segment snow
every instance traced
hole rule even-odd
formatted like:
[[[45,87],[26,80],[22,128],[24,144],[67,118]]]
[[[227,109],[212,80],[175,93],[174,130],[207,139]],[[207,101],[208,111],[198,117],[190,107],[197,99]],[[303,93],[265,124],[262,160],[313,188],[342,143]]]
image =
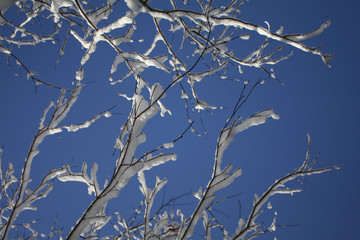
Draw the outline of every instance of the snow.
[[[159,234],[165,227],[168,223],[169,221],[169,217],[167,212],[165,211],[161,217],[160,216],[160,220],[156,225],[153,230],[153,232],[155,236]]]
[[[160,106],[160,114],[163,118],[165,116],[166,112],[170,115],[172,115],[172,112],[164,106],[162,102],[160,101],[158,101],[158,105]]]
[[[329,60],[333,57],[328,54],[323,54],[318,48],[314,48],[308,47],[298,41],[307,39],[318,35],[324,31],[324,29],[331,25],[329,20],[325,23],[321,25],[318,29],[308,34],[288,35],[280,36],[282,35],[275,34],[260,26],[233,18],[224,18],[210,17],[210,22],[215,26],[219,25],[237,27],[241,29],[246,29],[258,33],[258,34],[274,40],[288,44],[305,52],[309,52],[313,54],[321,56],[324,63],[331,67]]]
[[[160,100],[162,98],[166,97],[166,93],[163,92],[163,89],[160,83],[155,83],[152,87],[150,92],[151,96],[151,100],[150,103],[152,104],[158,100]]]
[[[121,55],[123,54],[118,54],[115,59],[112,66],[111,70],[111,74],[115,73],[117,70],[117,66],[122,62],[125,60],[123,56]]]
[[[187,93],[182,90],[182,93],[181,98],[185,99],[189,99],[189,96],[186,94]]]
[[[91,45],[93,43],[89,42],[88,42],[82,39],[78,34],[78,33],[73,30],[70,30],[70,32],[75,39],[79,41],[79,42],[82,46],[83,48],[88,49]]]
[[[157,44],[158,41],[163,41],[163,38],[162,38],[160,33],[158,32],[155,36],[151,46],[150,47],[144,54],[144,55],[148,56],[155,48]]]
[[[0,43],[0,52],[2,52],[6,54],[11,54],[11,51],[9,49],[5,48],[3,46],[2,47]]]
[[[90,127],[92,124],[102,116],[109,117],[111,116],[111,113],[107,111],[97,115],[91,119],[81,124],[74,124],[62,127],[64,128],[69,132],[75,132],[81,129]]]
[[[196,106],[195,104],[195,109],[200,110],[198,111],[202,110],[206,110],[208,108],[212,109],[216,109],[217,107],[207,104],[207,101],[200,101],[202,102],[197,102]]]
[[[242,231],[244,227],[246,222],[245,221],[243,218],[240,218],[238,222],[238,226],[236,230],[236,233],[235,234],[237,235]]]
[[[128,8],[130,8],[134,13],[138,13],[140,11],[140,7],[138,6],[137,1],[131,0],[125,0],[126,5],[127,3]]]
[[[212,68],[207,71],[197,74],[189,74],[189,79],[191,75],[191,80],[194,81],[200,82],[204,77],[209,76],[217,72],[226,67],[227,64],[230,59],[229,57],[228,59],[219,65],[218,67]]]
[[[119,96],[123,97],[129,101],[133,99],[133,97],[128,97],[126,94],[118,93]]]
[[[170,160],[175,161],[177,159],[177,155],[173,153],[169,154],[160,154],[145,161],[145,164],[143,169],[144,171],[147,170],[151,169],[153,167],[163,164],[168,161]]]
[[[104,35],[102,34],[108,33],[116,29],[121,28],[129,24],[131,24],[133,23],[133,19],[130,13],[127,14],[127,15],[123,17],[118,19],[114,22],[110,24],[109,23],[106,27],[99,29],[97,34],[100,35]]]
[[[164,148],[166,149],[173,148],[174,144],[174,142],[169,142],[171,143],[167,143],[163,144]]]
[[[218,146],[216,155],[218,163],[216,167],[218,173],[220,170],[220,166],[222,159],[223,154],[224,152],[229,146],[233,140],[235,135],[249,128],[250,127],[259,125],[265,123],[268,117],[269,118],[270,117],[276,120],[280,118],[279,115],[275,114],[273,110],[269,109],[271,110],[265,110],[257,113],[243,121],[231,127],[226,129],[222,132],[218,141]]]
[[[54,169],[49,172],[44,179],[45,182],[46,180],[46,182],[59,176],[65,173],[66,173],[66,168],[68,167],[64,166],[63,168],[59,169]]]
[[[150,47],[143,55],[136,50],[126,53],[119,44],[133,42],[132,36],[136,28],[135,16],[141,12],[151,15],[155,21],[169,20],[171,27],[170,31],[184,30],[183,38],[190,37],[191,24],[198,26],[203,31],[211,31],[219,26],[226,26],[218,40],[211,39],[211,45],[204,49],[205,45],[200,41],[194,40],[194,54],[207,54],[214,51],[213,65],[207,70],[197,73],[189,72],[189,81],[193,92],[194,108],[199,110],[216,109],[205,101],[199,101],[192,85],[220,71],[221,78],[226,79],[225,71],[229,60],[238,63],[238,73],[244,73],[240,65],[261,67],[265,64],[273,64],[288,57],[272,60],[271,56],[275,51],[262,57],[263,49],[267,46],[266,42],[243,60],[234,59],[225,44],[232,39],[227,30],[234,27],[247,29],[271,39],[291,45],[298,49],[320,55],[326,64],[332,56],[324,54],[317,48],[310,48],[298,42],[315,36],[321,33],[331,24],[329,20],[314,31],[307,34],[291,34],[283,35],[284,27],[280,28],[275,34],[270,31],[270,24],[265,22],[268,29],[229,17],[234,9],[221,7],[213,9],[206,14],[175,9],[175,1],[170,1],[175,10],[167,12],[149,9],[142,1],[124,0],[130,11],[111,23],[97,26],[101,20],[113,21],[108,18],[112,9],[108,8],[104,11],[97,9],[91,12],[86,1],[69,1],[53,0],[48,6],[36,1],[31,4],[51,11],[50,16],[59,28],[66,25],[59,20],[64,17],[59,13],[60,9],[73,13],[74,22],[70,23],[70,33],[86,50],[75,76],[77,83],[70,96],[68,91],[63,90],[57,102],[50,102],[40,120],[39,131],[35,137],[26,159],[22,182],[25,190],[30,180],[31,163],[39,152],[38,148],[46,136],[60,133],[64,129],[71,133],[89,127],[102,116],[110,118],[111,114],[108,110],[78,124],[60,125],[78,98],[82,87],[80,83],[84,78],[83,66],[95,51],[98,42],[105,41],[113,47],[117,54],[111,67],[110,81],[114,84],[128,77],[134,77],[136,84],[136,90],[131,97],[123,93],[118,94],[132,102],[132,109],[127,120],[122,127],[120,135],[116,140],[115,148],[122,150],[114,168],[114,174],[109,183],[105,183],[103,192],[100,189],[97,178],[98,165],[94,163],[88,176],[86,162],[79,173],[73,173],[67,165],[60,169],[53,170],[45,176],[44,181],[36,191],[22,190],[18,193],[21,202],[26,193],[30,199],[13,212],[16,217],[23,209],[34,209],[31,202],[44,197],[53,189],[50,181],[56,177],[62,181],[73,181],[82,182],[87,185],[89,195],[93,193],[97,197],[78,223],[69,239],[78,239],[80,235],[85,237],[88,230],[96,225],[101,226],[107,223],[110,218],[105,215],[105,206],[109,200],[118,196],[120,191],[136,173],[141,185],[140,189],[146,199],[145,226],[144,239],[151,239],[151,225],[149,215],[156,193],[165,185],[166,179],[160,180],[157,176],[155,188],[151,189],[146,186],[145,171],[171,160],[175,161],[177,157],[174,153],[153,155],[149,154],[140,159],[135,158],[136,148],[147,140],[142,130],[150,119],[160,112],[161,117],[167,113],[172,114],[161,101],[166,95],[162,86],[158,82],[153,85],[143,79],[146,74],[141,74],[150,66],[169,73],[178,72],[174,77],[178,82],[181,71],[185,72],[185,66],[173,53],[159,29]],[[214,199],[217,191],[226,187],[242,174],[241,169],[232,170],[232,165],[221,166],[224,152],[229,146],[237,134],[251,127],[265,123],[268,118],[280,119],[272,110],[266,110],[256,114],[241,122],[236,120],[230,127],[223,129],[218,140],[212,179],[208,182],[208,186],[194,194],[199,203],[191,218],[186,219],[180,210],[176,212],[181,217],[181,225],[173,224],[180,228],[179,237],[190,238],[198,221],[202,216],[208,239],[210,239],[210,220],[205,210]],[[254,215],[249,217],[250,225],[255,226],[255,219],[261,212],[260,208],[267,202],[267,209],[273,208],[268,200],[274,194],[292,194],[301,191],[285,187],[285,183],[300,176],[315,174],[334,169],[311,170],[313,163],[309,165],[305,162],[302,168],[282,181],[276,182],[263,195],[254,197]],[[0,36],[0,40],[6,42],[6,46],[15,45],[36,44],[43,41],[57,39],[52,36],[44,38],[27,33],[23,27],[40,13],[33,9],[27,13],[26,18],[19,26],[11,26],[15,29],[11,37],[33,37],[31,41],[8,40]],[[153,228],[153,233],[159,233],[168,226],[169,216],[165,211]],[[114,82],[111,74],[116,73],[121,62],[129,68],[128,74]],[[163,55],[153,57],[156,46],[159,41],[164,41],[166,50]],[[124,36],[112,37],[110,33],[121,28],[128,29]],[[13,168],[10,164],[6,174],[11,175],[11,180],[3,187],[7,187],[17,179],[12,176]],[[240,218],[236,232],[240,234],[247,222]],[[75,18],[79,18],[87,29],[82,32],[81,28],[75,27]],[[165,150],[174,147],[174,141],[161,145]],[[0,52],[9,55],[12,51],[0,45]],[[269,231],[275,231],[276,214]],[[237,36],[245,41],[250,38],[249,34]],[[150,96],[141,93],[144,87],[149,90]],[[6,8],[4,1],[0,1],[0,11]],[[32,78],[36,73],[28,70],[28,78]],[[104,6],[110,6],[117,0],[110,0]],[[181,98],[190,98],[183,90]],[[275,74],[271,68],[271,77],[275,79]],[[23,66],[20,60],[15,59],[18,65]],[[185,21],[189,28],[179,23]],[[166,62],[168,58],[171,67],[172,71]],[[49,112],[54,107],[54,114]],[[9,220],[11,226],[14,220]],[[45,124],[48,117],[49,124]],[[42,83],[36,80],[36,84]],[[19,31],[21,36],[16,35]],[[151,79],[155,82],[160,80]],[[302,172],[306,168],[307,172]]]
[[[59,11],[60,8],[65,7],[70,7],[74,4],[70,1],[66,0],[54,0],[52,1],[51,2],[51,8],[50,8],[52,12],[54,17],[54,21],[55,23],[59,22],[60,18]]]
[[[135,29],[133,28],[135,27],[130,27],[126,34],[124,36],[118,37],[117,37],[112,40],[115,45],[117,46],[124,42],[133,42],[133,39],[131,37],[133,34]],[[141,42],[141,40],[137,40],[140,42]]]
[[[137,140],[138,144],[144,143],[146,140],[146,135],[143,133],[141,133],[137,136]]]
[[[295,41],[302,41],[316,36],[320,34],[327,28],[331,25],[331,21],[328,19],[326,23],[322,24],[318,29],[314,30],[314,31],[307,34],[288,34],[284,36],[287,39]]]
[[[146,209],[144,214],[145,224],[144,238],[147,239],[149,235],[150,231],[149,232],[150,224],[149,220],[150,216],[150,211],[151,209],[156,195],[167,182],[167,180],[166,179],[160,180],[158,176],[156,176],[156,185],[154,189],[153,190],[149,189],[146,185],[145,176],[143,171],[138,172],[138,179],[140,183],[141,184],[140,189],[143,194],[145,198]]]
[[[276,222],[277,214],[275,211],[275,216],[271,225],[268,229],[271,233],[272,232],[276,231]]]
[[[76,73],[76,78],[75,76],[76,80],[80,81],[83,80],[84,74],[83,67],[81,67]]]
[[[201,200],[204,194],[202,187],[200,187],[198,191],[199,192],[193,193],[193,196],[199,200]]]
[[[95,52],[96,48],[96,41],[93,41],[90,45],[90,46],[81,60],[81,65],[83,65],[89,60],[92,53]],[[99,38],[102,35],[98,35]],[[93,37],[96,38],[96,37],[97,36]]]
[[[50,108],[54,106],[54,102],[52,100],[46,108],[40,121],[39,127],[38,129],[40,130],[44,128],[44,123],[46,116],[48,113],[50,109]]]
[[[283,33],[284,29],[284,28],[282,25],[276,32],[276,34],[281,35]]]

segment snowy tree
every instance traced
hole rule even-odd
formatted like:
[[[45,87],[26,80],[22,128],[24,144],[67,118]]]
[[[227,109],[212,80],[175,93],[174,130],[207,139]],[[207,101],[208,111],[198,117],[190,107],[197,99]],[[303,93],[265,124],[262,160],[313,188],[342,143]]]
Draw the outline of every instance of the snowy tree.
[[[110,0],[106,1],[58,0],[31,0],[15,2],[1,1],[0,52],[12,71],[25,72],[27,80],[32,80],[36,98],[43,94],[51,100],[44,109],[36,132],[29,146],[18,146],[28,150],[24,163],[20,159],[2,160],[0,171],[1,188],[0,234],[4,240],[10,238],[127,239],[187,239],[192,237],[196,228],[203,228],[203,238],[212,239],[212,232],[220,231],[223,239],[251,239],[276,229],[277,212],[269,223],[258,220],[271,206],[269,199],[276,194],[293,194],[302,191],[288,183],[310,175],[322,173],[340,167],[315,168],[317,158],[310,158],[310,136],[308,135],[309,148],[302,164],[270,185],[266,191],[260,195],[255,194],[248,216],[237,219],[237,228],[232,232],[213,215],[212,209],[220,200],[216,197],[219,190],[229,187],[243,173],[240,168],[233,170],[232,163],[224,155],[236,135],[250,128],[280,117],[271,109],[260,110],[243,119],[240,115],[249,98],[263,82],[273,81],[283,84],[282,80],[276,77],[273,66],[291,57],[293,48],[319,57],[329,68],[332,56],[323,52],[320,48],[307,45],[304,41],[319,35],[331,24],[329,19],[315,30],[302,34],[290,34],[282,27],[275,31],[270,28],[270,23],[265,22],[263,26],[241,20],[241,8],[247,1],[218,1],[204,0],[180,1]],[[167,165],[170,160],[179,162],[177,143],[186,144],[188,135],[207,135],[207,124],[202,117],[204,113],[227,115],[222,128],[217,129],[218,135],[214,150],[213,169],[207,184],[192,193],[196,203],[190,214],[186,212],[172,199],[168,204],[161,202],[157,212],[154,208],[156,195],[165,187],[168,179],[156,177],[155,187],[150,187],[146,175],[157,172],[158,165]],[[40,176],[36,170],[36,162],[41,156],[44,144],[51,135],[63,137],[79,131],[83,133],[100,122],[116,117],[119,112],[127,118],[117,122],[120,132],[114,141],[114,151],[112,156],[104,155],[113,165],[103,164],[101,158],[88,169],[89,162],[84,162],[79,170],[67,159],[65,164],[49,160],[53,166]],[[46,231],[36,229],[36,214],[51,195],[57,195],[57,187],[66,182],[79,182],[86,185],[90,203],[83,207],[83,213],[73,220],[72,227],[64,229],[54,226]],[[97,71],[106,71],[109,79],[96,79],[115,89],[103,96],[99,93],[91,98],[106,98],[117,92],[120,105],[116,102],[85,120],[87,112],[77,118],[82,112],[73,110],[82,98],[84,88],[91,87],[92,81],[90,71],[98,65]],[[40,66],[32,67],[21,53],[22,49],[35,49],[43,47],[59,51],[53,66],[61,65],[69,53],[73,61],[62,80],[54,80],[57,69],[44,69]],[[201,96],[209,89],[203,83],[211,78],[237,82],[239,90],[230,112],[226,112],[219,102],[210,102]],[[127,198],[122,193],[133,178],[137,178],[143,198],[138,209],[134,209],[134,221],[128,222],[128,217],[108,206],[117,198]],[[168,121],[178,111],[184,118],[182,126],[171,126],[178,136],[168,135],[164,132],[146,130],[151,121]],[[251,69],[258,69],[265,77],[258,79],[243,78],[243,73]],[[165,135],[167,140],[154,147],[151,135]],[[34,62],[38,57],[48,62],[46,50],[42,50],[32,57]],[[106,177],[99,177],[98,171],[106,172]],[[170,211],[165,207],[173,204],[174,208]],[[0,153],[6,153],[6,148],[1,148]],[[104,69],[103,62],[111,64]],[[251,40],[258,46],[248,45]],[[0,141],[6,145],[6,139]]]

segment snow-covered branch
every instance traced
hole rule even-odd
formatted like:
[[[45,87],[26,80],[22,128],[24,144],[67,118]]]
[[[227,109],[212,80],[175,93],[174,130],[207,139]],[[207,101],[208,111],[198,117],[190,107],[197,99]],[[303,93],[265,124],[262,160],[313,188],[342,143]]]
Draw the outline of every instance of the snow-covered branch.
[[[235,179],[240,176],[242,172],[241,169],[237,169],[232,172],[231,173],[232,167],[231,163],[227,165],[224,169],[221,169],[221,164],[224,151],[228,148],[230,144],[233,140],[235,135],[247,129],[247,128],[265,123],[266,119],[270,117],[276,119],[280,118],[271,110],[265,110],[254,115],[250,117],[244,121],[236,124],[229,128],[226,128],[221,131],[217,145],[213,170],[212,177],[204,192],[201,187],[198,192],[194,196],[200,200],[196,209],[189,220],[188,225],[184,228],[182,228],[179,235],[179,239],[186,239],[190,238],[193,234],[194,229],[197,223],[200,218],[204,213],[209,204],[215,199],[215,193],[219,190],[224,188],[231,184]]]
[[[332,56],[315,47],[303,42],[319,35],[331,25],[329,20],[313,31],[301,34],[286,34],[283,27],[276,31],[271,30],[269,22],[265,21],[266,27],[241,20],[239,8],[246,2],[238,0],[226,1],[221,4],[211,0],[183,1],[170,0],[171,10],[146,0],[109,0],[105,1],[61,0],[30,0],[17,2],[14,6],[18,11],[18,19],[7,15],[14,0],[0,5],[0,54],[6,56],[9,67],[14,61],[37,86],[41,84],[60,90],[60,95],[56,102],[51,101],[45,109],[23,165],[20,179],[16,176],[13,164],[9,163],[6,169],[2,166],[2,147],[0,151],[0,168],[1,188],[0,197],[7,203],[0,208],[0,236],[4,239],[9,238],[19,216],[23,210],[36,210],[35,201],[46,197],[53,188],[53,181],[84,183],[92,200],[78,220],[67,233],[67,239],[94,239],[100,237],[100,233],[114,214],[109,213],[107,206],[111,200],[116,198],[133,177],[137,174],[144,200],[140,223],[135,226],[119,214],[117,224],[113,225],[118,235],[110,237],[116,239],[188,239],[192,237],[201,217],[207,239],[212,239],[212,229],[223,226],[211,214],[210,207],[216,204],[216,193],[230,185],[243,171],[239,168],[233,170],[233,163],[223,164],[223,157],[236,135],[251,127],[263,124],[270,118],[279,119],[272,109],[261,111],[241,121],[240,111],[255,89],[263,80],[258,81],[250,87],[249,80],[245,81],[234,107],[220,132],[216,145],[213,169],[207,186],[193,194],[198,202],[189,217],[179,209],[174,214],[160,208],[153,216],[151,211],[156,195],[168,181],[157,177],[154,190],[147,187],[145,173],[155,167],[177,159],[175,144],[189,129],[196,132],[193,118],[200,118],[200,122],[206,132],[201,115],[203,111],[214,112],[223,110],[222,106],[202,98],[201,89],[209,78],[228,79],[231,71],[240,76],[247,68],[258,68],[270,78],[278,80],[272,67],[292,56],[292,52],[282,53],[286,46],[319,56],[329,68]],[[120,131],[114,147],[117,155],[108,178],[103,186],[99,184],[98,170],[103,166],[95,162],[88,172],[88,163],[84,162],[80,171],[76,172],[68,165],[50,171],[44,175],[38,184],[31,188],[33,161],[40,151],[40,145],[47,136],[58,134],[65,130],[72,132],[91,127],[99,118],[112,116],[111,108],[79,123],[64,123],[85,84],[84,75],[91,61],[95,61],[99,54],[111,61],[108,71],[109,84],[120,89],[118,95],[128,100],[129,114],[119,125]],[[61,60],[70,38],[80,44],[81,52],[76,63],[72,89],[66,89],[48,81],[40,79],[37,72],[31,70],[16,49],[44,44],[59,43],[57,65]],[[264,230],[275,231],[276,219],[266,228],[256,221],[271,197],[276,194],[293,194],[302,190],[285,187],[286,183],[300,177],[326,172],[339,167],[313,169],[317,159],[310,161],[310,140],[309,136],[309,150],[302,165],[284,177],[277,180],[259,198],[256,194],[248,220],[239,219],[238,227],[232,238],[224,231],[224,239],[250,239],[262,234]],[[166,98],[176,86],[181,92],[177,100],[184,101],[188,128],[174,140],[159,144],[147,151],[140,152],[139,146],[147,141],[144,130],[150,120],[157,116],[173,118],[174,110]],[[27,223],[20,223],[35,238],[38,233]],[[243,41],[252,41],[255,34],[253,47],[242,47]],[[145,44],[141,35],[144,28],[149,35]],[[95,54],[105,48],[111,53]],[[145,19],[146,23],[142,26],[138,23]],[[124,87],[120,84],[127,84],[133,88]]]
[[[163,95],[161,84],[157,83],[147,88],[150,94],[149,103],[141,94],[141,89],[137,89],[132,98],[132,109],[128,119],[122,127],[120,135],[115,146],[120,149],[120,154],[116,162],[116,167],[112,177],[109,181],[107,186],[100,193],[85,212],[69,235],[68,239],[77,239],[81,236],[83,237],[87,236],[88,226],[97,223],[97,215],[111,199],[117,197],[122,189],[129,181],[133,176],[141,171],[148,170],[155,166],[162,164],[170,160],[176,160],[176,154],[160,154],[154,157],[148,156],[143,160],[136,159],[134,156],[138,146],[146,141],[146,137],[142,130],[148,121],[158,113],[160,109],[159,95]],[[91,187],[98,184],[92,182],[83,172],[80,174],[69,174],[69,177],[65,177],[65,180],[82,181]],[[104,220],[98,219],[102,222]]]
[[[314,164],[316,163],[317,157],[316,157],[309,166],[308,164],[310,153],[310,148],[311,144],[310,135],[308,135],[309,143],[309,147],[306,156],[305,160],[300,168],[295,169],[294,171],[279,179],[273,184],[259,197],[255,194],[254,202],[253,203],[253,207],[247,221],[240,219],[236,232],[231,239],[248,239],[256,236],[264,232],[264,229],[262,228],[262,224],[256,223],[256,219],[262,214],[262,208],[268,203],[269,205],[269,199],[273,196],[277,194],[292,194],[303,191],[300,189],[287,188],[285,184],[300,177],[310,176],[310,175],[323,173],[329,171],[336,169],[340,169],[342,166],[334,166],[323,168],[313,169]],[[275,222],[270,226],[270,229],[274,229]]]
[[[83,85],[79,83],[75,87],[68,98],[66,98],[66,90],[63,89],[56,103],[52,102],[47,106],[41,118],[37,134],[35,136],[32,142],[25,161],[21,177],[15,192],[11,198],[7,192],[7,188],[14,185],[17,181],[16,177],[14,175],[14,170],[11,163],[4,178],[1,170],[2,182],[2,191],[7,199],[9,205],[4,209],[4,213],[8,211],[9,215],[5,224],[2,225],[0,232],[6,238],[16,219],[23,210],[36,210],[36,207],[31,205],[38,199],[45,198],[52,189],[52,179],[62,176],[69,171],[68,166],[65,166],[59,169],[54,169],[44,176],[42,182],[37,187],[32,190],[28,188],[28,185],[31,181],[31,170],[34,159],[40,152],[39,146],[47,136],[57,134],[61,132],[62,128],[66,128],[70,131],[75,131],[78,129],[89,127],[93,123],[102,115],[110,116],[109,112],[102,113],[80,125],[63,126],[59,126],[77,100]],[[51,107],[55,108],[52,114],[50,114]],[[96,170],[93,170],[91,176],[94,177]],[[45,124],[47,118],[49,118],[48,123]],[[94,189],[98,190],[98,186]]]

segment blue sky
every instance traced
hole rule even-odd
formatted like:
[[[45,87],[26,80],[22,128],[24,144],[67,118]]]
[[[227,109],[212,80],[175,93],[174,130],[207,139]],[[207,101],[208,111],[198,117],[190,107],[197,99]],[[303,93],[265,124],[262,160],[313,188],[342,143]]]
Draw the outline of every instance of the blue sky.
[[[277,81],[269,79],[257,87],[240,113],[244,118],[264,109],[272,108],[281,118],[277,120],[268,120],[265,124],[251,128],[238,135],[224,156],[224,161],[242,169],[244,174],[226,189],[219,192],[218,198],[240,194],[216,206],[215,214],[228,230],[232,233],[236,227],[238,214],[246,219],[255,193],[261,194],[276,180],[302,164],[307,148],[307,132],[312,136],[312,157],[320,152],[318,167],[345,164],[341,170],[308,177],[302,180],[303,185],[296,183],[290,186],[302,187],[303,191],[293,196],[275,196],[271,201],[273,208],[278,214],[277,223],[288,227],[279,227],[275,233],[268,233],[259,239],[309,239],[331,240],[336,239],[357,239],[357,217],[360,213],[358,202],[360,182],[357,176],[360,152],[359,127],[360,105],[357,57],[360,53],[358,44],[360,15],[360,4],[356,1],[292,1],[280,0],[266,1],[252,0],[243,5],[240,18],[263,26],[266,19],[274,31],[283,25],[286,33],[300,33],[312,31],[330,18],[332,25],[319,36],[305,42],[310,46],[324,45],[323,52],[335,55],[330,69],[316,56],[285,46],[284,54],[294,50],[294,55],[288,60],[280,63],[274,67],[276,76],[284,82],[284,86]],[[80,171],[82,162],[98,162],[100,184],[104,183],[105,178],[111,176],[116,158],[113,154],[113,144],[130,109],[129,102],[118,96],[118,92],[130,93],[135,85],[130,78],[118,85],[112,86],[108,83],[110,68],[116,54],[106,44],[99,44],[97,50],[85,67],[85,82],[89,82],[65,123],[79,123],[115,105],[112,118],[101,119],[89,128],[75,133],[64,133],[48,137],[40,147],[40,153],[33,163],[34,184],[49,170],[69,163],[74,171]],[[266,78],[266,74],[258,70],[243,68],[244,74],[237,76],[242,81],[231,81],[214,77],[204,80],[198,87],[201,98],[214,105],[225,107],[202,115],[206,133],[201,138],[189,132],[175,146],[174,150],[178,156],[177,160],[145,172],[149,186],[154,186],[156,174],[169,180],[165,191],[159,193],[157,200],[167,199],[189,191],[196,192],[200,186],[205,187],[211,176],[217,136],[231,112],[235,100],[242,88],[243,80],[253,82],[260,78]],[[5,54],[0,54],[0,61],[0,144],[3,148],[2,162],[4,169],[10,161],[19,175],[20,170],[44,109],[50,101],[58,98],[58,91],[41,85],[36,88],[31,81],[26,81],[26,74],[11,61],[12,70],[7,66]],[[46,233],[53,223],[54,218],[58,218],[57,227],[63,227],[65,234],[81,215],[93,198],[87,194],[87,186],[79,183],[61,183],[55,179],[53,192],[46,199],[37,201],[38,212],[24,212],[17,221],[38,218],[36,226]],[[59,64],[55,67],[59,46],[55,44],[40,44],[36,46],[15,47],[13,51],[31,70],[42,73],[40,78],[69,88],[84,51],[76,40],[70,38]],[[164,103],[174,114],[163,118],[158,116],[151,120],[144,130],[148,141],[139,147],[137,156],[175,138],[188,126],[183,101],[179,101],[180,89],[177,85],[167,93]],[[108,212],[119,211],[122,216],[131,216],[141,200],[138,181],[134,178],[116,200],[111,201]],[[196,199],[190,195],[175,202],[188,215],[196,205]],[[144,28],[147,19],[138,19],[139,30],[133,37],[147,39],[147,34],[151,34],[151,29]],[[152,83],[169,81],[167,75],[157,71],[151,71],[147,76]],[[203,134],[199,116],[194,114],[195,128]],[[264,213],[264,220],[272,222],[273,210]],[[9,9],[6,16],[10,19],[15,19],[18,13]],[[235,50],[242,51],[243,47],[234,45]],[[204,231],[199,228],[196,233],[200,235]],[[111,231],[111,224],[103,231]],[[140,43],[135,47],[146,48]]]

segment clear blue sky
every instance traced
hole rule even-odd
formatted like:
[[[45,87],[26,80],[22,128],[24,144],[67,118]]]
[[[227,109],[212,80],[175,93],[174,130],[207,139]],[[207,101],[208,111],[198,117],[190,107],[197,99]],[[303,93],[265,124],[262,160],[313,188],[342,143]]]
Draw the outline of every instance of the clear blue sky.
[[[272,29],[276,30],[282,25],[287,33],[301,33],[313,30],[330,18],[332,24],[322,35],[305,42],[312,46],[324,45],[323,52],[337,55],[331,62],[333,67],[329,69],[319,57],[286,47],[284,53],[294,50],[294,56],[274,67],[276,75],[285,85],[270,79],[257,88],[240,113],[244,118],[269,107],[281,116],[280,120],[270,120],[260,126],[251,128],[237,136],[225,155],[224,161],[242,169],[244,173],[232,185],[218,194],[219,198],[236,194],[241,194],[218,205],[216,215],[232,233],[236,227],[240,204],[242,217],[246,218],[255,193],[261,194],[276,180],[300,165],[304,159],[307,148],[307,132],[312,136],[312,157],[321,152],[317,167],[345,164],[343,169],[304,178],[303,192],[290,196],[276,196],[271,201],[273,208],[278,214],[277,223],[283,225],[295,225],[284,228],[279,226],[276,232],[264,235],[261,239],[306,239],[328,240],[345,239],[356,239],[359,213],[360,181],[357,174],[360,164],[360,126],[360,88],[357,57],[360,53],[359,40],[360,4],[356,1],[295,1],[277,0],[267,1],[253,0],[245,3],[242,9],[241,19],[265,26],[264,21],[268,21]],[[85,82],[92,82],[86,86],[66,123],[79,123],[117,104],[112,118],[101,119],[90,128],[74,133],[62,133],[57,136],[48,137],[40,147],[40,155],[36,158],[32,169],[37,176],[68,163],[75,172],[80,171],[82,162],[98,162],[100,185],[112,172],[116,157],[112,155],[114,142],[119,133],[119,128],[128,116],[129,102],[118,96],[118,92],[132,92],[134,84],[130,79],[120,85],[110,86],[107,80],[115,54],[107,45],[101,43],[92,58],[85,66]],[[178,156],[177,161],[168,163],[145,173],[150,187],[155,185],[155,174],[168,179],[165,194],[165,200],[189,191],[196,192],[200,186],[206,186],[211,174],[217,136],[229,115],[235,99],[242,87],[242,82],[229,81],[214,77],[200,83],[199,90],[201,98],[225,109],[202,114],[204,125],[208,133],[200,138],[189,132],[175,146],[174,150]],[[34,87],[32,81],[27,81],[23,70],[19,70],[12,61],[12,70],[8,68],[5,55],[0,54],[0,145],[4,146],[2,161],[3,167],[12,162],[18,175],[44,109],[50,100],[56,100],[59,91],[43,86]],[[55,179],[54,190],[46,199],[37,201],[39,210],[35,212],[24,212],[17,221],[35,216],[38,220],[37,226],[46,233],[53,223],[53,218],[58,217],[57,227],[65,226],[65,234],[81,215],[93,198],[87,194],[87,187],[80,183],[61,183]],[[13,52],[33,71],[41,72],[41,79],[69,88],[83,53],[78,42],[71,37],[58,66],[54,68],[58,55],[58,44],[40,44],[35,47],[14,48]],[[183,102],[177,100],[181,93],[178,86],[168,92],[164,104],[173,112],[173,116],[155,117],[144,130],[147,135],[147,142],[139,148],[138,155],[175,138],[187,127],[186,116]],[[109,212],[118,211],[124,216],[131,216],[141,200],[138,181],[134,178],[116,200],[112,200],[108,208]],[[196,203],[196,198],[189,196],[176,202],[188,217]],[[243,68],[245,74],[238,76],[243,80],[255,81],[261,77],[266,77],[264,72]],[[169,81],[163,73],[150,73],[151,83]],[[9,11],[7,17],[16,19],[17,11]],[[147,37],[142,31],[133,36],[138,39]],[[274,211],[270,211],[263,219],[272,219]],[[198,120],[195,124],[200,133],[202,126]],[[158,196],[158,202],[162,201],[163,195],[162,191]],[[40,180],[34,175],[34,184]],[[200,234],[204,231],[199,228],[196,232]],[[111,231],[111,224],[105,230]],[[302,186],[294,182],[295,187]],[[2,207],[4,197],[0,201]],[[142,27],[140,18],[138,24]]]

